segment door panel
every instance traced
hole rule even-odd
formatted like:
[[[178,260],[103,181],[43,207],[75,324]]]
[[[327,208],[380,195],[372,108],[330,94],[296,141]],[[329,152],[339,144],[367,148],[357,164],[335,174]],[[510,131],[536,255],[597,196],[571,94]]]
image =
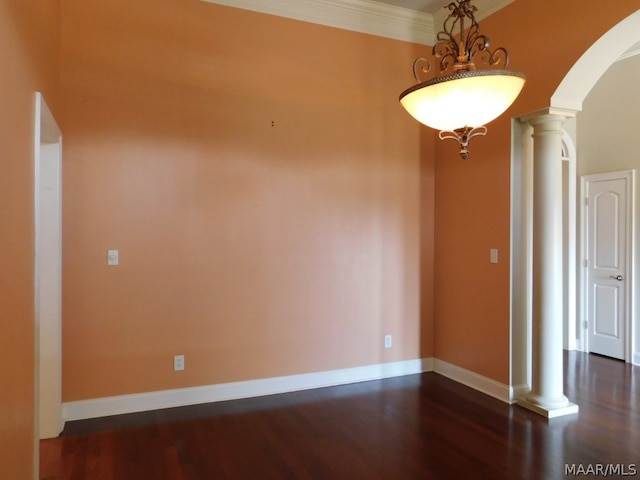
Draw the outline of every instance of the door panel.
[[[612,191],[596,192],[592,201],[594,210],[594,217],[593,215],[595,240],[594,251],[594,257],[595,267],[599,269],[618,269],[620,266],[620,257],[619,245],[621,241],[619,220],[620,212],[620,193]],[[620,185],[618,181],[610,181],[608,182],[600,182],[592,188],[594,189],[609,188],[624,189],[624,185]]]
[[[628,200],[630,181],[628,173],[617,174],[606,174],[587,177],[587,249],[587,318],[589,351],[625,360],[627,295],[627,230]]]
[[[619,288],[602,285],[595,285],[594,299],[595,305],[594,325],[593,330],[595,335],[604,336],[615,339],[620,338],[619,329],[619,323],[620,319],[618,313],[618,308],[619,300],[618,296]]]

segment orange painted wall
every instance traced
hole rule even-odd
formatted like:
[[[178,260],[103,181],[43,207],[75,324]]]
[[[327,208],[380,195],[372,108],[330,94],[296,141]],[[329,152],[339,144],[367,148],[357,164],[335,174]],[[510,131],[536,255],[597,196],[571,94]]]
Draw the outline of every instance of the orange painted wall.
[[[62,74],[64,150],[63,397],[67,401],[327,370],[432,356],[433,305],[420,309],[421,296],[432,302],[431,291],[421,291],[420,275],[432,276],[433,204],[420,201],[433,196],[433,173],[420,177],[421,162],[433,163],[433,140],[401,108],[396,97],[412,80],[411,65],[418,49],[410,44],[189,0],[64,0],[62,18]],[[186,371],[174,374],[171,362],[174,354],[185,354]],[[120,267],[106,266],[106,250],[120,249]],[[383,334],[394,335],[393,349],[383,349]]]
[[[454,144],[449,141],[436,143],[435,224],[435,316],[434,337],[436,357],[504,383],[509,381],[510,172],[510,119],[549,106],[551,96],[571,67],[588,47],[616,24],[639,8],[636,0],[616,2],[585,2],[581,0],[518,0],[481,22],[481,31],[491,37],[492,46],[506,46],[511,56],[511,68],[527,74],[527,83],[520,97],[505,115],[488,125],[489,135],[472,140],[470,157],[465,162],[457,158]],[[488,263],[490,248],[498,248],[500,261],[497,265]]]
[[[435,276],[435,235],[434,231],[435,225],[435,163],[433,154],[435,147],[435,135],[431,129],[423,127],[420,134],[421,155],[420,176],[420,201],[419,220],[421,237],[420,248],[420,281],[421,341],[421,352],[423,358],[433,357],[435,352],[434,339],[435,304],[434,292]],[[423,55],[422,50],[418,54]]]
[[[65,132],[64,173],[64,396],[70,400],[353,366],[402,359],[434,356],[506,383],[508,372],[509,117],[544,107],[560,80],[583,51],[612,26],[637,9],[637,1],[603,2],[518,0],[481,24],[495,44],[509,47],[514,67],[528,75],[526,90],[506,116],[490,124],[490,136],[474,141],[471,159],[460,162],[448,142],[434,142],[431,131],[419,127],[399,109],[396,97],[411,82],[410,65],[422,47],[192,1],[168,0],[115,1],[77,0],[58,0],[8,0],[0,4],[0,54],[4,71],[0,85],[0,246],[0,356],[0,478],[30,478],[33,474],[34,439],[33,208],[33,91],[41,90]],[[106,268],[106,248],[121,249],[121,267]],[[171,373],[171,357],[178,352],[187,356],[187,371]],[[500,248],[501,264],[488,265],[488,248]],[[382,350],[382,334],[394,333],[394,349]],[[63,90],[57,96],[60,60]],[[62,58],[58,49],[62,19]]]
[[[519,0],[481,23],[494,45],[506,45],[512,54],[512,66],[529,76],[523,95],[505,116],[491,123],[489,137],[474,140],[470,160],[460,161],[451,142],[434,142],[431,130],[419,128],[397,105],[397,94],[412,82],[409,65],[424,47],[193,1],[63,1],[62,68],[65,143],[64,280],[64,401],[332,369],[403,359],[434,356],[508,384],[509,364],[509,166],[510,117],[544,107],[563,76],[586,48],[636,7],[630,1],[606,6],[569,2]],[[171,356],[185,353],[187,370],[178,374],[171,372]],[[106,267],[106,249],[120,248],[121,266]],[[381,349],[383,334],[394,333],[394,349]],[[500,249],[499,265],[488,263],[489,248]]]
[[[42,91],[52,110],[56,112],[59,51],[59,2],[52,0],[7,0],[0,3],[0,64],[2,68],[0,83],[0,249],[0,386],[0,479],[33,479],[34,469],[34,293],[34,136],[34,91]]]

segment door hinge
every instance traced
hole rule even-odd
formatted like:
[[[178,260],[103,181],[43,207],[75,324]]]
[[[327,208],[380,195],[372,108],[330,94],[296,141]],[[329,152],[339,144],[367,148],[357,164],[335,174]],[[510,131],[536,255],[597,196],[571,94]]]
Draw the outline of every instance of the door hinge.
[[[583,323],[583,327],[585,330],[588,329],[588,321],[585,320]]]
[[[585,268],[588,268],[589,264],[588,266],[588,259],[584,259],[583,263]]]
[[[589,199],[590,198],[586,197],[585,196],[584,201],[585,206],[588,206],[589,204]]]

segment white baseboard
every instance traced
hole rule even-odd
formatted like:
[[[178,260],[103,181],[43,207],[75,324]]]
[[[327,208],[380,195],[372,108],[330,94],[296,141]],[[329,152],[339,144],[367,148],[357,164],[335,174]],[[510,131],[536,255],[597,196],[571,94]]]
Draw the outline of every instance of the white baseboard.
[[[196,387],[93,399],[63,403],[63,419],[69,421],[169,408],[290,392],[359,382],[433,371],[434,359],[427,358],[321,372]]]
[[[516,403],[520,398],[524,398],[531,390],[530,385],[526,384],[511,386],[509,392],[509,399],[510,397],[509,403]]]
[[[640,352],[636,352],[633,354],[632,363],[634,365],[640,366]]]
[[[524,386],[511,387],[484,376],[449,363],[435,358],[434,363],[434,371],[455,381],[507,403],[514,403],[518,395],[522,394]]]
[[[230,383],[92,399],[63,403],[63,417],[65,421],[70,421],[154,410],[283,393],[340,385],[433,371],[462,384],[507,403],[512,403],[529,392],[528,385],[509,386],[439,359],[427,358],[380,364],[337,370]]]

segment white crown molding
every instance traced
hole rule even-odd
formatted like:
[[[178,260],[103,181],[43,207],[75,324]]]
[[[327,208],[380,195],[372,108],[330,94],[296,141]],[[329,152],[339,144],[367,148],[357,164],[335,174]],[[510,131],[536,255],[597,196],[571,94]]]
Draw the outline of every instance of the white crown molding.
[[[435,15],[406,8],[391,5],[373,0],[206,0],[200,0],[206,2],[313,23],[424,45],[434,45],[436,36],[436,25],[441,26],[449,13],[444,7]],[[477,21],[485,18],[516,0],[474,0],[478,10]]]
[[[299,20],[398,40],[427,45],[433,45],[434,34],[433,15],[369,0],[207,0],[201,0],[206,2]]]

